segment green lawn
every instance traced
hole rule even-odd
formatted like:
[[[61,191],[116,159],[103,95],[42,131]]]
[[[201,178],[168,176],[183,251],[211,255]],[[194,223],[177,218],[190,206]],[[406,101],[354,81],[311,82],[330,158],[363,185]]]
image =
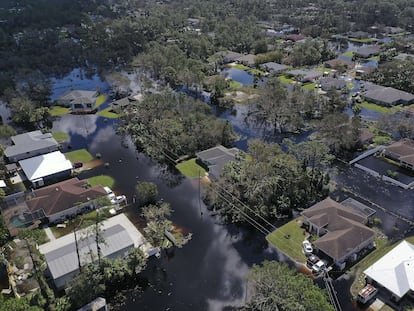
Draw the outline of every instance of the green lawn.
[[[96,109],[100,107],[107,99],[107,96],[104,94],[100,94],[97,98],[95,104],[94,109]]]
[[[235,81],[231,79],[227,80],[229,81],[229,90],[236,90],[240,88],[241,86],[242,88],[242,83]]]
[[[59,143],[61,143],[69,139],[70,137],[67,133],[61,132],[53,132],[52,135],[55,140]]]
[[[346,82],[346,87],[349,89],[347,90],[352,90],[355,86],[355,84],[351,82],[347,81],[349,82]]]
[[[65,107],[59,106],[52,106],[49,112],[52,117],[55,116],[59,116],[63,115],[68,114],[70,113],[70,109]]]
[[[286,254],[295,261],[304,263],[306,261],[306,257],[302,250],[302,243],[305,238],[304,229],[300,227],[301,217],[293,220],[272,232],[266,238],[271,244]],[[285,237],[289,234],[289,238]]]
[[[380,59],[380,56],[374,56],[369,58],[366,60],[373,61],[377,61],[377,63]]]
[[[308,84],[304,84],[302,87],[304,90],[311,91],[315,90],[316,83],[306,83]]]
[[[375,38],[348,38],[348,40],[352,42],[363,43],[372,43],[377,42],[377,39]]]
[[[237,64],[230,66],[235,69],[244,70],[248,71],[249,69],[250,71],[250,67],[246,66],[242,64]]]
[[[365,101],[359,104],[358,105],[362,108],[363,108],[371,110],[385,114],[393,114],[403,109],[404,109],[404,107],[399,105],[398,106],[390,107],[386,107]]]
[[[293,79],[289,78],[284,75],[280,76],[278,78],[280,82],[285,83],[294,83],[295,81]]]
[[[65,153],[66,158],[70,160],[72,163],[77,162],[82,162],[84,163],[93,160],[93,156],[85,149],[80,149],[71,152]]]
[[[103,117],[113,119],[121,117],[121,115],[114,112],[113,111],[111,107],[109,107],[105,109],[98,112],[97,115]]]
[[[114,178],[108,175],[98,175],[100,176],[95,176],[87,179],[88,182],[91,186],[100,185],[105,187],[106,186],[110,188],[111,188],[114,186],[115,182]]]
[[[201,176],[201,177],[205,176],[206,172],[204,168],[198,165],[195,158],[182,162],[176,165],[176,168],[185,176],[189,178],[193,178]]]
[[[73,233],[74,227],[79,225],[80,224],[81,224],[78,230],[84,228],[96,223],[97,210],[94,210],[86,214],[80,215],[79,215],[73,219],[65,222],[66,227],[64,228],[57,228],[56,226],[50,227],[51,230],[55,237],[58,238],[68,234]],[[100,215],[102,220],[109,218],[112,215],[109,213],[109,209],[103,209]]]
[[[350,52],[346,52],[342,54],[342,56],[349,57],[353,57],[354,56],[354,52],[352,51],[348,51]]]

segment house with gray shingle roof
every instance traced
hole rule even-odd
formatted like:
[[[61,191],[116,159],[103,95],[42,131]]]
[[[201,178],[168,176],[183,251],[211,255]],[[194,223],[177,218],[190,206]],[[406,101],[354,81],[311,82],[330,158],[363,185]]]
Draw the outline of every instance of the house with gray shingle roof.
[[[273,73],[280,73],[288,69],[290,67],[285,65],[273,62],[266,62],[268,63],[264,63],[259,66],[261,70],[268,71],[266,72]]]
[[[391,87],[375,86],[371,86],[363,95],[366,100],[375,103],[388,106],[403,105],[408,105],[414,102],[414,95],[410,93],[396,89]]]
[[[53,137],[51,133],[43,133],[38,130],[34,131],[12,136],[11,138],[13,145],[6,148],[4,153],[7,159],[11,162],[15,162],[32,157],[38,156],[44,154],[58,150],[59,145]]]
[[[98,94],[96,91],[78,90],[69,91],[58,97],[56,101],[58,105],[62,105],[63,106],[68,107],[74,112],[91,112],[94,108]]]
[[[229,162],[235,160],[236,156],[240,151],[238,148],[227,148],[221,145],[202,151],[196,154],[197,160],[200,164],[208,169],[209,176],[214,179],[219,179],[222,171],[225,165]]]
[[[301,82],[313,82],[317,79],[321,77],[323,75],[321,72],[310,70],[304,70],[297,69],[286,72],[288,75],[293,77],[296,81]]]
[[[347,262],[352,262],[356,260],[360,251],[366,249],[374,248],[373,240],[376,234],[373,230],[364,225],[368,222],[368,216],[357,210],[341,204],[333,200],[328,197],[324,200],[303,211],[302,215],[304,219],[303,222],[309,229],[308,230],[319,237],[313,244],[315,249],[331,259],[336,266],[340,269],[344,268]]]

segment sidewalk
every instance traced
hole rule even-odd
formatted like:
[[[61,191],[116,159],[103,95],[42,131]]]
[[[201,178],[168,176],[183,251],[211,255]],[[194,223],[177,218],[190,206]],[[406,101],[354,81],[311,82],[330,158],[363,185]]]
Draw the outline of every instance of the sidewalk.
[[[56,239],[53,233],[49,227],[45,227],[47,228],[44,228],[44,230],[46,234],[50,241],[52,241]]]

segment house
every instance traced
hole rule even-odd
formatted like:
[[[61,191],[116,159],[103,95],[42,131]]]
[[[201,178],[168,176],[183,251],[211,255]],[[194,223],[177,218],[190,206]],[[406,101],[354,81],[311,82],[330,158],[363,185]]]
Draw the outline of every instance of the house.
[[[408,60],[414,60],[414,54],[401,53],[399,54],[398,55],[394,57],[394,59],[403,61]]]
[[[286,36],[286,40],[292,41],[293,42],[297,42],[301,41],[305,39],[305,36],[301,34],[290,34]]]
[[[319,82],[323,91],[327,91],[331,89],[341,90],[345,88],[346,86],[346,82],[345,80],[331,77],[320,78]]]
[[[383,155],[395,161],[399,162],[400,166],[413,170],[414,170],[414,141],[410,139],[402,139],[384,148]]]
[[[362,66],[358,65],[360,66],[356,66],[355,74],[355,78],[358,79],[359,79],[375,71],[376,69],[376,67],[370,66]]]
[[[348,70],[352,69],[355,65],[355,63],[354,62],[338,58],[330,60],[324,62],[324,66],[327,68],[329,68],[337,70],[341,69]]]
[[[285,37],[285,33],[281,32],[282,31],[277,31],[273,29],[266,29],[265,34],[266,32],[266,36],[271,37],[275,39],[281,39]]]
[[[369,37],[369,33],[361,31],[354,31],[356,32],[352,32],[348,33],[348,37],[350,38],[359,39],[367,38]]]
[[[94,110],[94,108],[98,94],[96,91],[78,90],[69,91],[58,97],[56,101],[58,105],[62,105],[63,106],[68,107],[74,112],[90,112]]]
[[[63,289],[79,271],[79,263],[77,253],[77,248],[79,252],[80,266],[84,265],[97,260],[97,248],[95,240],[95,235],[90,233],[93,228],[86,228],[77,232],[76,237],[76,242],[74,234],[69,234],[62,237],[39,246],[40,253],[44,255],[46,260],[47,266],[46,274],[52,278],[58,290]],[[150,245],[124,214],[120,214],[102,222],[101,231],[101,236],[105,242],[99,245],[102,256],[110,259],[126,257],[132,249],[139,247],[149,256],[155,254],[157,250]]]
[[[295,69],[297,70],[292,70],[287,72],[288,75],[294,77],[295,80],[299,82],[313,82],[322,76],[322,73],[320,72],[309,70],[303,70]]]
[[[30,132],[21,134],[13,136],[11,138],[13,145],[6,148],[4,153],[9,162],[15,162],[32,157],[51,152],[58,150],[59,145],[53,137],[51,133],[43,133],[38,130]]]
[[[337,268],[343,269],[347,262],[353,262],[357,260],[360,251],[374,247],[374,238],[376,233],[365,225],[368,221],[368,217],[363,213],[353,208],[348,207],[333,200],[328,197],[324,200],[303,211],[302,213],[304,225],[308,227],[309,232],[319,237],[313,244],[315,249],[331,259]]]
[[[43,186],[46,183],[57,180],[66,178],[70,176],[72,172],[72,164],[59,150],[54,152],[31,158],[22,160],[18,162],[28,180],[32,182],[32,184],[35,188]]]
[[[368,282],[382,289],[384,289],[390,293],[393,300],[398,301],[407,295],[414,297],[414,245],[404,240],[372,265],[365,270],[364,273]]]
[[[266,62],[268,63],[264,63],[259,66],[261,70],[266,71],[270,73],[281,73],[288,69],[289,67],[285,65],[280,64],[273,62]]]
[[[224,167],[228,162],[235,160],[236,156],[240,151],[238,148],[227,148],[221,145],[202,151],[196,154],[197,158],[197,162],[204,167],[208,168],[209,175],[214,179],[219,179],[219,178]]]
[[[360,57],[363,58],[367,58],[379,55],[381,51],[381,47],[377,45],[371,45],[367,46],[361,47],[356,50],[355,55]]]
[[[131,101],[130,100],[128,97],[124,97],[124,98],[114,101],[111,104],[112,109],[115,111],[121,111],[128,107]]]
[[[29,211],[32,215],[41,215],[52,223],[62,221],[69,217],[79,214],[87,210],[93,210],[96,206],[96,202],[94,200],[101,197],[106,197],[107,193],[103,187],[98,185],[91,188],[86,180],[80,180],[77,178],[73,178],[32,191],[32,197],[25,201]]]
[[[391,106],[400,105],[408,105],[414,102],[414,95],[410,93],[396,89],[391,87],[386,87],[378,86],[376,87],[370,87],[367,91],[363,93],[365,100],[382,105]]]
[[[236,62],[250,67],[254,67],[255,65],[255,63],[256,55],[250,54],[245,54],[247,55],[242,55],[242,56],[236,59]]]
[[[108,310],[106,302],[106,299],[102,297],[99,297],[97,298],[91,302],[76,311],[106,311]]]
[[[223,57],[223,62],[225,63],[229,63],[236,62],[237,59],[243,56],[244,55],[236,52],[228,51],[229,52],[225,52],[221,53]]]

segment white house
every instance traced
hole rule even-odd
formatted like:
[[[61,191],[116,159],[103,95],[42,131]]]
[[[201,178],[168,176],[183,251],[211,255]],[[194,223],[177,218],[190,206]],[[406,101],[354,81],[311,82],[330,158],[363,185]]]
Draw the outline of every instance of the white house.
[[[364,271],[368,282],[385,289],[391,293],[391,297],[396,301],[398,301],[406,295],[410,295],[414,297],[414,245],[404,240],[376,262]]]

